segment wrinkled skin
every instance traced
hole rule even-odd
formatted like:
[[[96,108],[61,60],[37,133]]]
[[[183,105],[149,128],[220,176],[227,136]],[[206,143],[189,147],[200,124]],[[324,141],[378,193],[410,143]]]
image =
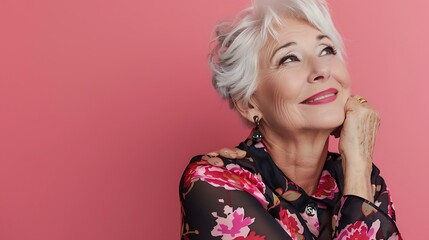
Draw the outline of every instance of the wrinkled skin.
[[[380,117],[377,111],[370,107],[368,103],[360,103],[357,96],[350,96],[345,105],[345,111],[346,117],[342,126],[334,131],[332,134],[339,138],[339,149],[343,159],[343,168],[345,179],[345,184],[344,195],[351,194],[360,196],[370,201],[373,201],[373,191],[370,182],[370,178],[372,167],[372,156],[374,148],[377,130],[380,124]],[[212,156],[221,156],[233,159],[239,159],[245,157],[246,152],[236,148],[222,148],[222,149],[206,154]]]

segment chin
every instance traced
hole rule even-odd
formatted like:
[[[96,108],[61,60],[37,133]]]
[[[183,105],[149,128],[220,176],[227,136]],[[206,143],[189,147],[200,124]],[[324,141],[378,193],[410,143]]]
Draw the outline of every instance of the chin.
[[[311,121],[315,124],[315,128],[320,129],[334,130],[335,129],[343,124],[345,119],[345,115],[344,111],[337,111],[327,114],[319,115],[313,119],[317,119],[317,122]]]

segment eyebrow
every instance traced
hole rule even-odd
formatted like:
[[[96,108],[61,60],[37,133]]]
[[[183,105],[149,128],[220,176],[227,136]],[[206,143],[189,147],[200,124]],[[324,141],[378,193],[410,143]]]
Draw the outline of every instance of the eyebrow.
[[[271,59],[275,56],[278,51],[284,48],[285,48],[289,47],[293,45],[297,45],[297,43],[295,42],[289,42],[287,43],[283,45],[282,45],[276,49],[273,53],[271,57]],[[316,39],[319,41],[325,38],[329,39],[330,41],[330,39],[327,35],[319,34],[321,35],[317,35]]]
[[[315,38],[318,38],[316,39],[320,41],[321,40],[325,38],[329,39],[330,40],[331,40],[329,36],[321,34],[322,35],[319,35]]]

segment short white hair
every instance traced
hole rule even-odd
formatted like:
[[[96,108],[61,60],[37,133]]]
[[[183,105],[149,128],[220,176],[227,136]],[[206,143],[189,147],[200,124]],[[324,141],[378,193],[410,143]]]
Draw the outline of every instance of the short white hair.
[[[333,23],[325,0],[272,0],[268,2],[267,0],[253,0],[251,6],[241,11],[234,21],[225,21],[220,23],[215,27],[216,33],[214,44],[209,56],[209,64],[213,74],[212,79],[213,85],[223,98],[229,100],[232,108],[235,101],[241,99],[247,103],[257,87],[258,67],[259,52],[270,36],[275,39],[277,34],[275,26],[282,24],[282,17],[287,17],[304,20],[329,37],[335,46],[340,57],[343,61],[344,47],[342,39],[335,27]]]

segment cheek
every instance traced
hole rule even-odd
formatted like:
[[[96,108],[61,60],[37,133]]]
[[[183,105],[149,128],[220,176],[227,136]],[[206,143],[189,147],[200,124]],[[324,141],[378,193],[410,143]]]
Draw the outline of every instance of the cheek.
[[[345,90],[351,89],[350,88],[350,76],[348,70],[346,66],[343,62],[338,62],[334,68],[335,69],[337,69],[336,74],[336,78],[337,80]]]
[[[272,110],[280,113],[288,104],[294,102],[297,97],[297,93],[299,93],[299,86],[297,85],[297,81],[293,81],[292,77],[285,74],[278,73],[276,74],[271,74],[264,79],[259,89],[258,94],[263,110]]]
[[[286,84],[287,79],[280,83],[282,84],[267,84],[263,90],[265,95],[261,99],[261,110],[264,115],[265,120],[270,127],[275,129],[280,127],[284,128],[286,126],[291,127],[296,126],[298,122],[302,122],[300,121],[301,115],[297,108],[297,98],[299,95],[299,86],[292,84]],[[278,81],[277,83],[281,81],[280,79],[272,79],[272,81]]]
[[[346,81],[342,84],[343,88],[343,101],[344,105],[345,105],[348,99],[351,95],[350,88],[350,81],[348,77],[347,77]]]
[[[279,89],[277,89],[272,92],[273,99],[272,103],[271,101],[273,111],[272,114],[272,118],[274,118],[277,122],[281,119],[289,120],[287,119],[289,119],[291,107],[290,106],[290,100],[284,95],[283,91],[279,91]]]
[[[346,66],[343,62],[339,61],[335,64],[334,63],[333,69],[337,69],[336,70],[334,74],[335,80],[341,85],[342,89],[342,96],[344,100],[344,104],[350,96],[350,76],[348,70]]]
[[[345,105],[349,97],[351,96],[350,89],[348,88],[349,89],[344,89],[343,92],[343,104]]]

